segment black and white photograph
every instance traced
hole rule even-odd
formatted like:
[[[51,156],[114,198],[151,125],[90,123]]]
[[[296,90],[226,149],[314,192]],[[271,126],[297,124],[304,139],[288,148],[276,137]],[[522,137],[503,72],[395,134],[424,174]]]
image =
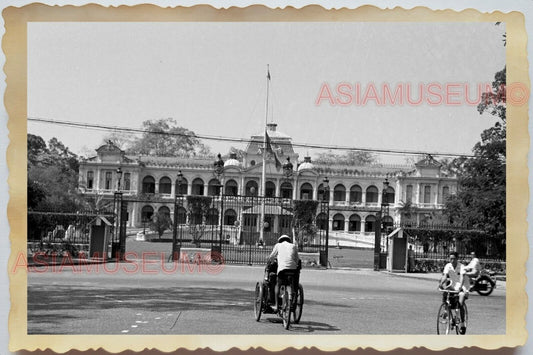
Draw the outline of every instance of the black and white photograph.
[[[239,21],[91,21],[36,21],[27,23],[27,251],[14,256],[11,273],[27,272],[26,331],[28,336],[111,335],[275,335],[304,336],[313,344],[313,335],[411,335],[448,336],[450,344],[462,344],[472,335],[505,336],[508,331],[507,120],[507,105],[524,106],[529,96],[529,83],[507,82],[507,24],[503,21]]]

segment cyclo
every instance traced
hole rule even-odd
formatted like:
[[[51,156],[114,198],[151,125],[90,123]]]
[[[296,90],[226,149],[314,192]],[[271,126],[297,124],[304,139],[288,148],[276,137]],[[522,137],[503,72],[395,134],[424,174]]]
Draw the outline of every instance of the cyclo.
[[[292,320],[295,324],[299,323],[302,315],[304,300],[304,293],[302,285],[298,283],[298,288],[292,292],[290,282],[284,282],[280,288],[278,304],[280,305],[279,312],[273,308],[275,301],[275,290],[277,279],[277,263],[275,262],[268,262],[265,268],[265,275],[262,281],[256,283],[254,302],[254,312],[256,321],[259,321],[262,313],[269,314],[278,314],[282,319],[284,328],[289,329]],[[299,275],[295,274],[288,277],[296,277]]]

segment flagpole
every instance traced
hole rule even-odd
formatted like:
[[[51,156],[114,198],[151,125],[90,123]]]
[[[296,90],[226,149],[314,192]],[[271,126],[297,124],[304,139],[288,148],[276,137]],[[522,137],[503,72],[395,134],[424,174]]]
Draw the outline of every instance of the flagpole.
[[[265,204],[266,170],[266,157],[267,135],[268,113],[269,85],[270,79],[269,64],[267,64],[267,82],[266,99],[265,130],[264,128],[263,157],[261,187],[260,191],[262,198],[261,202],[260,227],[260,245],[264,245],[264,230],[265,208]]]

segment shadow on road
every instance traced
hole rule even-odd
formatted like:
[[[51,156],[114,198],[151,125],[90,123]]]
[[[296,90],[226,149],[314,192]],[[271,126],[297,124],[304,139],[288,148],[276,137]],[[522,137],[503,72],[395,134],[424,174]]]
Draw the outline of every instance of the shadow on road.
[[[28,319],[31,320],[33,313],[40,311],[51,311],[63,315],[68,314],[67,310],[95,310],[125,308],[136,308],[141,305],[146,310],[155,312],[198,310],[219,310],[250,311],[252,307],[253,292],[249,290],[235,289],[201,288],[168,287],[162,288],[129,288],[111,289],[77,288],[53,286],[47,286],[36,289],[29,288],[28,293]]]
[[[317,331],[340,331],[340,329],[336,327],[326,323],[315,322],[311,321],[301,321],[299,324],[291,323],[290,327],[290,331],[294,332],[305,333],[311,333]],[[270,317],[264,319],[272,323],[277,323],[282,324],[282,319],[278,317]]]

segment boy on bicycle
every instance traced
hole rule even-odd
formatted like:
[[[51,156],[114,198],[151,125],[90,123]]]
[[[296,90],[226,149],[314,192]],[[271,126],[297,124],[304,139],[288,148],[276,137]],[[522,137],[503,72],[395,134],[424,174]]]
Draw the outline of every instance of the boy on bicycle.
[[[299,272],[301,264],[296,245],[293,244],[290,237],[286,235],[282,235],[278,240],[278,242],[274,247],[272,252],[269,257],[269,261],[277,260],[278,267],[277,268],[277,284],[275,290],[275,310],[277,311],[279,306],[278,301],[281,284],[288,284],[290,280],[293,295],[296,290],[297,290],[299,282]]]
[[[465,315],[463,305],[468,296],[469,284],[468,277],[465,277],[466,273],[466,269],[464,265],[458,262],[458,252],[451,252],[449,255],[449,263],[445,265],[440,282],[440,288],[459,291],[458,296],[461,323],[460,324],[460,333],[465,335],[466,329],[464,322]],[[447,297],[444,294],[443,297]]]

